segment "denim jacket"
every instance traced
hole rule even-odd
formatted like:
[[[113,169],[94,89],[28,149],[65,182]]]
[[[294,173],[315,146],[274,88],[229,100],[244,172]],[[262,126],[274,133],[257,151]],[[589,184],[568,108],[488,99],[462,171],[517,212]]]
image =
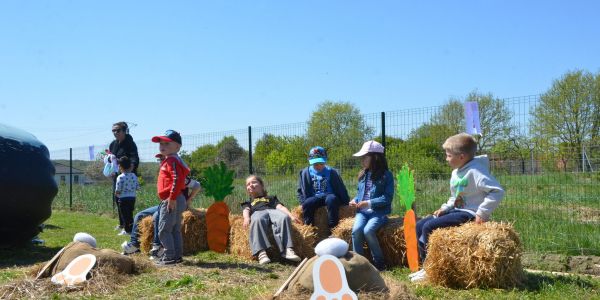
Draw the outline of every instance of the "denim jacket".
[[[391,214],[391,206],[394,195],[394,178],[391,172],[388,169],[380,179],[372,182],[373,184],[370,193],[370,198],[371,208],[375,213],[382,214]],[[365,190],[367,174],[358,181],[358,193],[354,200],[357,202],[362,201]]]

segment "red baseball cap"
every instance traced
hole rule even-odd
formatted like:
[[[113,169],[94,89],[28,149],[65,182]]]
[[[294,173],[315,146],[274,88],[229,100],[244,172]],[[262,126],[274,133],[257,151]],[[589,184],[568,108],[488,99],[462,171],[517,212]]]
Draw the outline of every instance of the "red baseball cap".
[[[172,130],[168,130],[161,136],[155,136],[152,138],[152,142],[156,143],[165,142],[173,142],[178,143],[180,146],[182,143],[181,135],[176,131]]]

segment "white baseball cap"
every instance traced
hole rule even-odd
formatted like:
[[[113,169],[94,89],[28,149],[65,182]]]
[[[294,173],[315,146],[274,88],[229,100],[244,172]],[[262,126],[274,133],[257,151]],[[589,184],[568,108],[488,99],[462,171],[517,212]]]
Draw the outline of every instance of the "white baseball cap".
[[[361,150],[353,155],[358,157],[363,156],[368,153],[384,153],[384,146],[378,142],[374,141],[366,141],[362,146]]]

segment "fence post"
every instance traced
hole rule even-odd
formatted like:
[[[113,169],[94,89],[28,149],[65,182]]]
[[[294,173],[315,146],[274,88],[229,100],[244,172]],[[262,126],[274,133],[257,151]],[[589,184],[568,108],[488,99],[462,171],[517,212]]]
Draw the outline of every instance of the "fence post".
[[[252,131],[251,126],[248,126],[248,146],[249,152],[248,150],[249,169],[249,174],[253,174],[252,147]]]
[[[70,157],[69,162],[69,207],[71,211],[72,209],[72,180],[73,176],[72,172],[72,148],[69,148]]]
[[[381,136],[382,144],[384,147],[384,152],[385,150],[386,143],[385,122],[385,112],[381,112]]]

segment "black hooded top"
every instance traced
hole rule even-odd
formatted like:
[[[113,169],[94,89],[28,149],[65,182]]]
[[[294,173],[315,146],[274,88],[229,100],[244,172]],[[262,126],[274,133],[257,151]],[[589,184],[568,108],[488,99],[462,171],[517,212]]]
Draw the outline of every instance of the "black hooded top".
[[[131,161],[133,166],[133,173],[137,174],[137,170],[139,163],[139,159],[137,147],[131,135],[126,134],[125,138],[121,143],[116,140],[112,141],[109,147],[110,152],[115,155],[118,159],[126,155]]]

